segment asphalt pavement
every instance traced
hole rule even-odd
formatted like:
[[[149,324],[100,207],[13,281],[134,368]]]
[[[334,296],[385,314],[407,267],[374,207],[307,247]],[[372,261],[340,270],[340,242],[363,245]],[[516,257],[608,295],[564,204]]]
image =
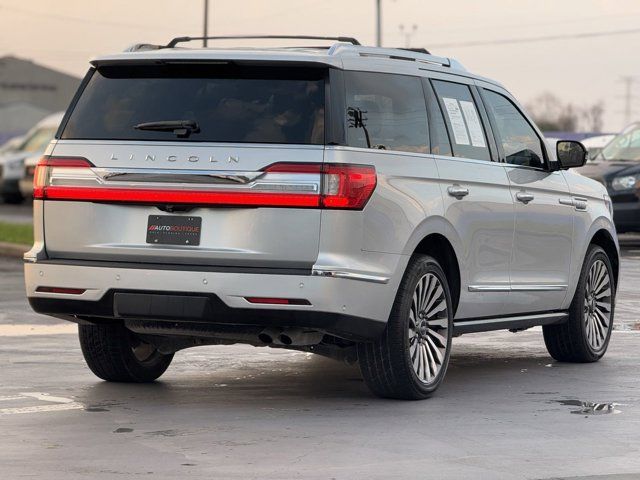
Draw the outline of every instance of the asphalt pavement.
[[[23,294],[21,262],[0,258],[0,478],[93,479],[121,478],[268,479],[382,479],[405,478],[446,479],[599,479],[622,480],[640,478],[640,383],[637,376],[640,357],[640,305],[636,292],[640,279],[640,253],[630,249],[622,263],[623,278],[617,304],[617,322],[608,354],[599,364],[558,364],[547,355],[539,328],[515,334],[502,332],[468,335],[455,339],[450,369],[444,384],[432,399],[416,402],[381,400],[368,393],[357,368],[308,354],[245,346],[202,347],[179,352],[161,381],[148,385],[117,385],[99,381],[85,368],[73,325],[30,312]]]
[[[32,223],[32,214],[33,210],[31,201],[16,205],[0,203],[0,222],[11,223],[28,224]]]

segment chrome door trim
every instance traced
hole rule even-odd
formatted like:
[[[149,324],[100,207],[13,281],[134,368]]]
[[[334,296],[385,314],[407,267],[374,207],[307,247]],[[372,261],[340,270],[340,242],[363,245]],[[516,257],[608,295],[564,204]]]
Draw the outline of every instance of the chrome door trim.
[[[532,284],[521,284],[517,285],[468,285],[468,292],[505,292],[516,291],[520,292],[533,291],[562,291],[567,290],[568,286],[567,285],[551,284],[536,285]]]
[[[468,292],[509,292],[512,288],[508,285],[468,285]]]
[[[546,325],[562,323],[568,316],[567,312],[557,312],[552,312],[535,314],[493,318],[473,319],[464,319],[454,321],[454,335],[461,335],[467,333],[471,333],[507,329],[519,330],[529,328],[540,325]]]

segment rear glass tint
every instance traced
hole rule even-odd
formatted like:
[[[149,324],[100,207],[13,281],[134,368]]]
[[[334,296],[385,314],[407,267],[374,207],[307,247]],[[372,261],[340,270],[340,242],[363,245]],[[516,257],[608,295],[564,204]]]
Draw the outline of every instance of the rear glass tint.
[[[146,65],[103,67],[94,72],[73,110],[61,135],[62,139],[176,141],[254,143],[324,144],[324,69],[271,67],[264,68],[223,65]],[[166,131],[139,130],[133,127],[144,123],[177,121],[195,122],[199,130],[182,137],[170,129]]]

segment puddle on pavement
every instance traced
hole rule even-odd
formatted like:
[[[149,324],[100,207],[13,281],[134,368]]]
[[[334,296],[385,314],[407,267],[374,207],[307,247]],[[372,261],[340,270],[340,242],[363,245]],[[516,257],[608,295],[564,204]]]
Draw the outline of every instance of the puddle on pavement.
[[[618,414],[622,412],[616,408],[620,404],[614,403],[597,403],[585,401],[573,400],[556,400],[555,402],[568,406],[576,407],[576,409],[571,411],[572,414],[576,414],[588,416],[589,415],[595,415]]]

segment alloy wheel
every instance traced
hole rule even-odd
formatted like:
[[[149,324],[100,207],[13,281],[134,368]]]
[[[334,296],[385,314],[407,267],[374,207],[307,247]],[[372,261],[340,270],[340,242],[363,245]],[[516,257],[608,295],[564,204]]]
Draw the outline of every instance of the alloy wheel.
[[[591,266],[588,275],[585,290],[584,307],[584,323],[588,343],[594,351],[599,351],[605,344],[611,324],[612,296],[612,289],[609,271],[603,260],[596,260]]]
[[[409,324],[408,331],[410,358],[414,371],[421,382],[429,384],[436,380],[446,361],[450,340],[448,329],[449,325],[447,303],[443,287],[439,279],[433,273],[428,273],[420,278],[416,285],[409,314]]]

